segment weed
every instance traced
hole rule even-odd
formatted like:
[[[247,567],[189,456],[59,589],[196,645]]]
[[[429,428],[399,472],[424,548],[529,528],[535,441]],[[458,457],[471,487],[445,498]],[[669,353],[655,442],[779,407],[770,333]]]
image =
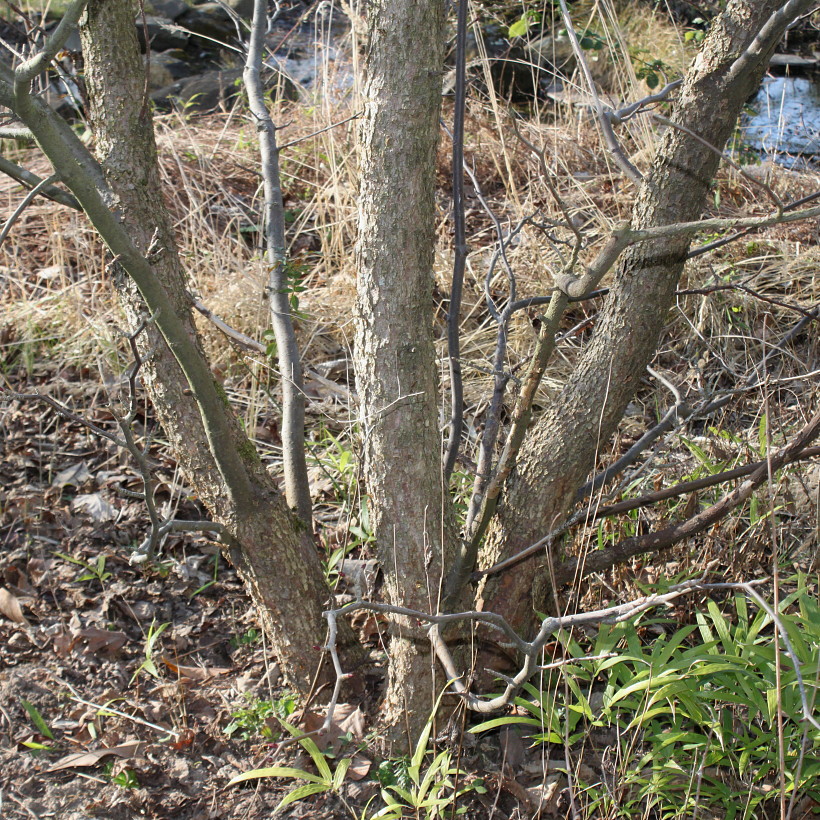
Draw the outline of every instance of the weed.
[[[126,768],[115,775],[113,773],[114,761],[109,761],[104,766],[103,773],[109,779],[112,784],[124,789],[136,789],[140,787],[140,784],[136,774],[132,769]]]
[[[45,720],[35,706],[25,699],[21,699],[20,703],[26,711],[39,734],[51,740],[54,740],[54,736],[50,728]],[[49,748],[39,744],[35,744],[27,743],[28,748]]]
[[[156,627],[156,621],[154,620],[149,628],[144,645],[144,660],[133,674],[129,684],[130,685],[138,678],[141,672],[146,672],[153,677],[158,679],[160,675],[153,658],[155,649],[156,642],[168,626],[170,626],[170,622],[165,622]]]
[[[230,640],[230,645],[235,649],[245,646],[250,646],[258,642],[261,637],[260,631],[252,626],[243,634],[233,636]]]
[[[560,638],[571,661],[561,669],[571,698],[563,704],[554,695],[554,687],[525,686],[527,696],[516,699],[519,714],[488,720],[471,730],[477,733],[512,724],[531,727],[533,742],[572,745],[583,741],[592,727],[616,729],[619,747],[613,754],[622,762],[618,795],[601,783],[583,783],[587,817],[644,816],[652,809],[663,817],[686,816],[697,807],[723,807],[729,820],[762,816],[764,802],[780,798],[773,778],[779,770],[777,712],[784,717],[783,740],[787,788],[820,799],[820,733],[805,722],[796,671],[787,657],[780,658],[771,617],[764,610],[751,615],[745,597],[735,597],[731,617],[723,615],[715,602],[708,601],[706,612],[696,614],[696,623],[669,632],[669,624],[661,619],[601,626],[593,645],[584,647],[568,635]],[[782,600],[780,618],[807,679],[820,675],[820,607],[807,593],[804,579],[798,579],[798,590]],[[650,645],[641,637],[648,632],[654,636]],[[775,667],[782,665],[779,688]]]
[[[61,552],[53,553],[58,557],[73,564],[84,568],[85,572],[76,579],[79,582],[92,581],[96,581],[100,584],[100,588],[104,590],[104,582],[111,577],[112,573],[105,570],[106,561],[106,557],[102,555],[98,556],[96,560],[93,564],[82,560]]]
[[[255,698],[249,693],[245,693],[245,697],[248,702],[247,706],[231,713],[231,721],[225,729],[224,733],[230,737],[238,733],[243,740],[248,741],[260,736],[270,739],[274,738],[274,732],[269,723],[271,719],[277,719],[283,721],[295,711],[297,705],[296,696],[292,693],[285,693],[278,699],[274,701]]]
[[[330,792],[338,794],[351,762],[351,758],[345,758],[339,761],[334,771],[331,771],[327,758],[310,737],[302,737],[303,732],[282,719],[282,726],[293,736],[299,738],[299,743],[310,756],[320,774],[316,775],[297,768],[275,766],[251,771],[235,777],[229,782],[229,786],[250,780],[270,777],[300,780],[306,781],[305,785],[297,787],[286,796],[275,809],[274,813],[292,803],[317,794]]]

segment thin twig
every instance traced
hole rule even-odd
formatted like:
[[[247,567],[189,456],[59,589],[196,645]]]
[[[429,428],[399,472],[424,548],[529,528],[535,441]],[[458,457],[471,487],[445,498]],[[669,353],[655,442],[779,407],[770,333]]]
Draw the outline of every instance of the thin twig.
[[[258,133],[263,180],[264,200],[263,233],[265,245],[265,259],[269,270],[267,291],[270,301],[271,320],[276,340],[282,392],[282,442],[286,500],[308,529],[312,531],[312,506],[305,454],[305,409],[303,375],[299,349],[294,330],[290,300],[293,284],[287,258],[284,213],[276,129],[265,102],[262,84],[260,79],[265,33],[267,29],[267,0],[255,0],[253,19],[243,76],[248,95],[250,111]]]
[[[450,297],[447,316],[447,337],[450,380],[451,412],[448,437],[443,463],[443,478],[446,487],[452,473],[460,447],[463,424],[463,385],[461,369],[459,320],[462,297],[464,273],[468,251],[465,223],[464,188],[464,130],[466,83],[467,0],[459,0],[457,18],[454,117],[452,145],[453,216],[454,230],[454,258]]]

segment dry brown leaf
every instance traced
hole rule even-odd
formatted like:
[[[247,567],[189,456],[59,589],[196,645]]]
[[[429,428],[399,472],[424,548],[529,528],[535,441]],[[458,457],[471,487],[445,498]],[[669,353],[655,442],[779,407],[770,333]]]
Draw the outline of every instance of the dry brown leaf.
[[[18,599],[4,588],[0,587],[0,612],[13,622],[22,624],[29,625],[29,621],[25,617],[22,612]]]
[[[365,778],[369,772],[372,766],[372,761],[360,753],[357,753],[352,759],[348,772],[348,777],[354,781],[359,781]]]
[[[180,665],[163,656],[161,659],[169,669],[181,678],[187,678],[194,681],[206,681],[212,678],[230,673],[232,669],[219,667],[208,667],[186,666]]]
[[[69,754],[47,769],[46,772],[54,772],[62,770],[96,765],[104,757],[112,755],[122,759],[127,759],[140,756],[147,744],[140,741],[134,741],[114,747],[96,749],[88,752]]]
[[[322,729],[325,719],[324,714],[311,710],[294,713],[291,720],[299,725],[305,732],[311,734],[318,747],[323,750],[330,750],[335,753],[341,750],[349,737],[355,740],[360,740],[364,735],[364,715],[359,706],[347,703],[341,703],[336,705],[330,728]]]
[[[89,649],[95,653],[104,651],[108,654],[113,654],[119,650],[128,641],[128,637],[124,632],[106,630],[95,627],[87,627],[79,631],[78,637],[83,638],[87,640]]]

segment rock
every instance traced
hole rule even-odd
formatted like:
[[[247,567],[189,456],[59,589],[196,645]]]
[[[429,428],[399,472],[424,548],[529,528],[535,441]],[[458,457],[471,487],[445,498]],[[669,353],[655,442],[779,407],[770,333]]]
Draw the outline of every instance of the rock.
[[[136,19],[137,31],[141,49],[145,52],[145,35],[147,34],[150,45],[152,51],[162,52],[170,49],[185,48],[188,43],[190,35],[181,29],[169,18],[150,15],[146,15],[144,21],[139,15]]]
[[[149,64],[149,91],[155,91],[171,85],[178,81],[198,73],[187,60],[181,59],[177,55],[181,52],[175,51],[168,51],[163,53],[151,54]]]
[[[145,13],[167,18],[171,20],[176,20],[184,14],[189,8],[188,4],[181,0],[150,0],[145,3]]]
[[[241,17],[249,20],[253,18],[254,4],[254,0],[226,0],[226,4]]]
[[[236,29],[233,21],[227,11],[216,2],[211,2],[188,8],[176,21],[191,32],[216,41],[220,43],[233,44],[236,40]],[[211,47],[216,44],[212,42],[206,44]]]
[[[189,113],[206,113],[222,107],[229,107],[232,101],[240,90],[242,72],[241,68],[217,71],[209,71],[194,77],[178,81],[152,93],[151,98],[158,108],[168,110],[174,100]],[[282,75],[272,71],[262,76],[266,89],[273,89],[281,85],[279,96],[289,99],[296,99],[298,95],[295,87],[292,82]]]
[[[543,67],[552,67],[566,75],[570,75],[575,69],[576,61],[569,38],[565,33],[554,36],[550,34],[527,43],[524,47],[530,62]]]

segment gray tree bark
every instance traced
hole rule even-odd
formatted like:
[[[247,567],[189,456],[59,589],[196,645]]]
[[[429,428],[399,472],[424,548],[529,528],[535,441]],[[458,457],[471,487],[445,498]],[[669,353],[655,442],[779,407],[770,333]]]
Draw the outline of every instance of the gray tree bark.
[[[141,373],[156,413],[186,476],[216,520],[226,526],[236,545],[231,554],[261,615],[286,675],[297,689],[306,690],[316,670],[326,629],[320,613],[329,594],[309,531],[287,507],[235,417],[220,385],[211,375],[192,320],[189,300],[184,291],[185,274],[178,257],[172,227],[162,196],[149,103],[145,95],[144,68],[137,45],[132,6],[127,0],[91,0],[80,24],[96,152],[113,195],[107,203],[142,253],[148,255],[157,288],[166,301],[153,304],[119,265],[114,266],[114,281],[129,322],[134,326],[141,316],[160,311],[143,340],[144,351],[153,351]],[[164,311],[173,311],[183,329],[183,340],[175,342],[173,352],[162,332]],[[205,371],[206,377],[192,384],[185,363]],[[230,471],[221,462],[231,461]]]
[[[451,504],[441,475],[438,389],[432,321],[435,156],[439,127],[445,22],[444,0],[377,0],[370,6],[362,144],[355,360],[365,477],[389,603],[433,613],[437,608],[454,534]],[[387,694],[381,717],[395,739],[408,726],[414,736],[434,706],[429,642],[417,625],[401,621],[392,627]]]
[[[480,558],[484,568],[525,548],[561,522],[574,502],[575,494],[593,468],[600,444],[610,439],[654,352],[684,266],[690,236],[638,244],[624,254],[593,338],[559,396],[528,433],[515,470],[509,479],[497,519],[491,526]],[[782,4],[779,0],[732,0],[713,26],[685,80],[672,118],[721,150],[734,129],[743,104],[759,84],[770,55],[783,32],[783,25],[739,72],[731,71],[735,61],[755,43],[756,35]],[[681,131],[670,128],[664,135],[633,211],[632,228],[643,228],[697,219],[702,210],[720,159],[715,152]],[[520,627],[532,621],[534,611],[549,608],[546,562],[535,555],[512,571],[482,583],[478,596],[484,608],[502,614]]]

